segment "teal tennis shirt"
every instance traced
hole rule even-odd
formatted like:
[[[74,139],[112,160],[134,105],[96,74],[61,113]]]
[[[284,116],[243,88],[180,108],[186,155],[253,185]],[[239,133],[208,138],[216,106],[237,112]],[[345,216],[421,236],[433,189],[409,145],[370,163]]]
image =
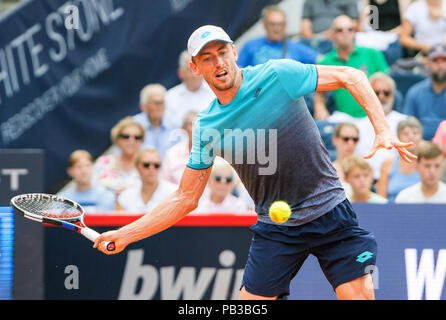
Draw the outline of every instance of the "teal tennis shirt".
[[[216,156],[220,156],[230,163],[236,171],[254,202],[259,221],[275,224],[268,216],[269,205],[278,200],[286,201],[292,209],[292,216],[284,225],[292,226],[304,224],[325,214],[346,198],[345,194],[318,130],[302,96],[315,90],[317,85],[317,71],[315,66],[286,59],[281,60],[271,60],[264,64],[242,69],[243,78],[241,87],[232,101],[225,105],[221,105],[216,98],[208,108],[200,112],[194,125],[190,158],[187,166],[194,169],[204,169],[211,166]]]

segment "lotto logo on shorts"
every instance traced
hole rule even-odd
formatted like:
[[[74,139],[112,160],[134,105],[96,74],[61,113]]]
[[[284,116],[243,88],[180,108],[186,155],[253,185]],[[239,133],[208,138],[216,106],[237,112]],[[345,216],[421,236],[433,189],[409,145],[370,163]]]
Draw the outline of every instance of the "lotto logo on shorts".
[[[373,253],[369,252],[370,251],[366,251],[364,252],[357,256],[357,257],[356,261],[362,263],[363,263],[368,260],[372,258],[373,257]]]

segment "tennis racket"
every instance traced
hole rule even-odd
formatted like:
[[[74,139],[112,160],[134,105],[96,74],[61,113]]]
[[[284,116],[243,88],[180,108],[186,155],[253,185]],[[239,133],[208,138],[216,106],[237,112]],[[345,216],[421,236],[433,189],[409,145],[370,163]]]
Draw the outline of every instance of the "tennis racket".
[[[93,242],[98,238],[100,234],[92,229],[88,228],[83,221],[85,213],[84,209],[77,203],[69,199],[54,195],[46,194],[37,193],[33,194],[29,194],[17,195],[11,199],[11,206],[14,212],[36,222],[46,223],[66,228],[72,230],[81,234],[91,241]],[[115,250],[115,242],[109,242],[104,244],[109,252]]]

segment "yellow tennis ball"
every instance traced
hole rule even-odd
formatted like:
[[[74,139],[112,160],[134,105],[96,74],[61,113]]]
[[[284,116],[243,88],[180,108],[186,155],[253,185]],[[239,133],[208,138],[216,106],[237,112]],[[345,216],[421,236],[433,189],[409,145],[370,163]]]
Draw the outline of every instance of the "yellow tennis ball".
[[[289,205],[286,202],[282,201],[275,201],[270,207],[269,211],[269,215],[272,221],[273,221],[277,223],[282,223],[286,222],[289,218],[291,214],[291,209]]]

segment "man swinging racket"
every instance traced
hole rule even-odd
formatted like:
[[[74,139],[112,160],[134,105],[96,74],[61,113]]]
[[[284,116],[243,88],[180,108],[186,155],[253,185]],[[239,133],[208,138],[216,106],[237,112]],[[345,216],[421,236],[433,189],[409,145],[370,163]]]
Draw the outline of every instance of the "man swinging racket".
[[[232,164],[255,203],[259,221],[249,229],[254,233],[240,291],[240,299],[272,299],[289,294],[289,285],[309,254],[316,256],[325,275],[335,291],[338,299],[375,299],[371,275],[364,271],[376,262],[377,245],[373,235],[359,227],[356,217],[332,165],[315,123],[302,96],[313,91],[324,91],[346,88],[366,112],[375,130],[376,135],[373,148],[364,158],[371,158],[379,148],[395,148],[407,163],[417,158],[406,149],[412,143],[402,143],[391,132],[379,101],[363,72],[349,67],[309,65],[290,60],[273,60],[261,65],[241,69],[236,65],[237,51],[228,35],[219,27],[207,25],[194,30],[188,41],[188,50],[192,57],[190,67],[194,74],[202,75],[217,97],[208,108],[199,114],[194,127],[192,148],[189,161],[177,190],[154,209],[137,220],[117,230],[106,232],[96,240],[94,246],[106,254],[118,253],[131,243],[153,235],[168,228],[195,209],[208,181],[215,156],[219,154]],[[278,199],[290,204],[292,213],[288,221],[279,225],[271,220],[268,214],[269,206]],[[256,143],[235,143],[238,134],[257,139]],[[115,241],[116,251],[108,252],[104,246],[105,241]],[[270,163],[266,163],[262,153],[268,153]]]

